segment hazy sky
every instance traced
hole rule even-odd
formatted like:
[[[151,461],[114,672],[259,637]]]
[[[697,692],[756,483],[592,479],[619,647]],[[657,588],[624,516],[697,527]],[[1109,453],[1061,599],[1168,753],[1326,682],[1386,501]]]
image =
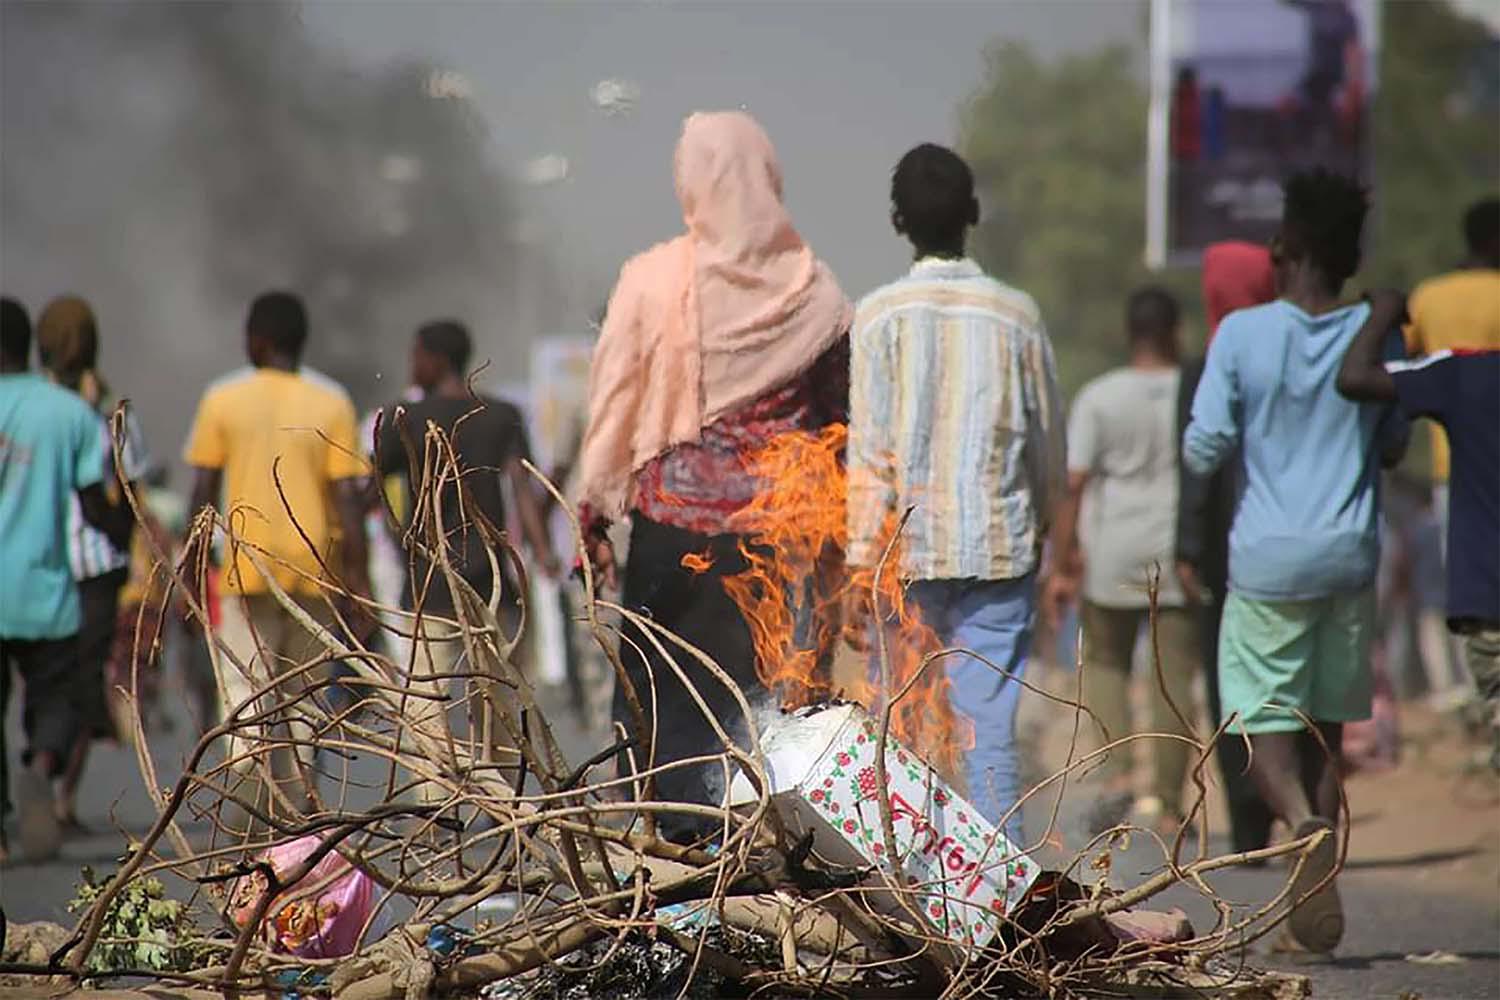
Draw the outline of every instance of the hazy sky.
[[[459,72],[470,81],[500,162],[517,171],[530,158],[552,153],[569,159],[570,175],[561,183],[528,189],[527,212],[561,268],[573,321],[582,321],[603,299],[627,256],[681,229],[671,181],[671,156],[682,118],[692,110],[745,107],[763,122],[780,152],[789,204],[802,234],[830,264],[854,297],[905,267],[905,251],[886,223],[888,173],[903,150],[921,141],[953,142],[960,103],[982,82],[985,45],[999,39],[1023,39],[1045,56],[1117,42],[1140,46],[1144,10],[1138,0],[1017,0],[957,2],[680,2],[556,3],[486,2],[382,3],[322,1],[307,5],[304,19],[319,38],[342,46],[353,61],[416,56]],[[629,116],[607,117],[590,100],[593,85],[604,78],[625,78],[640,86],[639,104]]]
[[[112,191],[150,166],[181,107],[224,83],[212,72],[203,83],[181,76],[201,58],[232,71],[246,59],[296,86],[353,70],[378,87],[393,60],[439,66],[468,80],[494,163],[519,178],[526,163],[544,155],[566,157],[571,171],[560,183],[519,187],[521,227],[552,262],[486,315],[464,315],[476,333],[478,357],[493,360],[497,379],[525,377],[527,338],[536,333],[582,333],[627,257],[681,230],[671,179],[672,151],[684,116],[694,110],[745,107],[761,119],[780,151],[789,207],[801,231],[855,298],[904,270],[908,252],[887,221],[888,175],[900,153],[920,141],[953,142],[961,106],[983,81],[986,47],[1003,40],[1023,41],[1044,59],[1123,43],[1145,64],[1145,0],[770,0],[545,2],[541,0],[308,0],[300,15],[318,45],[314,54],[256,35],[258,19],[238,17],[229,4],[123,2],[52,11],[38,47],[4,64],[43,70],[4,88],[5,106],[33,125],[32,170],[51,182],[29,203],[43,206],[48,239],[27,240],[13,223],[6,242],[36,266],[0,268],[7,293],[21,295],[33,308],[67,287],[94,297],[107,333],[103,364],[125,391],[141,398],[143,414],[162,454],[174,454],[201,384],[241,360],[242,300],[204,292],[217,265],[241,261],[233,231],[199,240],[215,217],[196,202],[206,186],[163,169],[144,170],[149,190]],[[421,287],[410,316],[368,333],[367,359],[396,383],[404,378],[407,328],[418,319],[464,309],[444,287]],[[173,13],[199,24],[161,65],[153,38],[122,46],[109,32],[166,28]],[[595,84],[616,77],[639,86],[639,103],[629,115],[607,117],[590,100]],[[218,9],[241,36],[216,39],[233,59],[197,51]],[[26,144],[0,134],[8,177],[26,162]],[[1500,0],[1463,0],[1461,5],[1500,26]],[[315,74],[277,70],[279,57],[319,59]],[[441,154],[432,150],[379,149],[382,163]],[[171,344],[174,379],[164,385],[156,368],[163,344]],[[91,229],[100,218],[130,221],[102,242]],[[200,131],[235,130],[241,113],[224,112]],[[63,90],[84,102],[64,115],[47,110]],[[473,204],[472,217],[510,219],[508,207]],[[335,170],[309,178],[309,182],[359,188]],[[390,302],[396,292],[388,285],[358,289],[373,301]],[[1279,8],[1282,0],[1212,0],[1216,3]],[[88,48],[69,16],[95,25]],[[149,16],[136,19],[105,16],[131,6]],[[0,13],[23,10],[14,0],[0,0]],[[347,228],[363,231],[365,205]],[[272,261],[265,281],[284,280]],[[293,121],[319,128],[316,115]]]

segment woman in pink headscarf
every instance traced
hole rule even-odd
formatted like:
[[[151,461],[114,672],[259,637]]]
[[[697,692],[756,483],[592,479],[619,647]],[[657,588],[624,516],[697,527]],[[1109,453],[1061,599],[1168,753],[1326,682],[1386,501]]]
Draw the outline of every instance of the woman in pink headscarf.
[[[621,270],[591,368],[589,422],[579,460],[579,493],[590,557],[607,585],[614,585],[616,568],[606,530],[612,519],[630,517],[630,556],[624,573],[623,600],[706,652],[750,694],[759,689],[750,632],[721,580],[745,569],[730,518],[753,498],[760,484],[746,471],[742,458],[788,430],[810,430],[847,419],[847,333],[853,311],[833,275],[800,238],[782,202],[782,180],[772,143],[757,122],[744,112],[697,113],[686,119],[675,155],[675,181],[687,232],[629,260]],[[644,637],[627,629],[620,648],[628,672],[649,716],[654,685],[655,745],[650,756],[656,765],[723,749],[704,715],[680,680]],[[659,796],[672,801],[717,802],[705,783],[723,779],[716,766],[712,778],[700,768],[673,769],[657,778]],[[730,729],[740,714],[730,693],[686,656],[677,657],[711,710]],[[662,833],[679,840],[696,838],[701,824],[663,817]],[[616,690],[615,718],[632,724],[622,690]]]

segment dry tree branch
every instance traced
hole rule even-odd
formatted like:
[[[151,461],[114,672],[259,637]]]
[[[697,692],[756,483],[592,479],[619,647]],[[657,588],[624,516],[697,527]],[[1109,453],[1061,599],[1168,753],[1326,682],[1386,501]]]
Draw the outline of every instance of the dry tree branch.
[[[395,427],[416,476],[410,522],[399,527],[414,570],[412,607],[393,608],[350,595],[323,561],[312,576],[244,538],[245,511],[197,516],[189,549],[200,561],[181,565],[151,540],[165,584],[203,628],[216,670],[250,677],[249,693],[196,742],[172,788],[163,789],[140,720],[136,677],[128,694],[139,767],[158,815],[46,969],[82,980],[111,906],[126,885],[147,875],[176,874],[203,888],[259,871],[267,886],[233,940],[227,963],[174,978],[227,991],[254,989],[277,969],[364,970],[337,994],[344,1000],[384,1000],[402,995],[407,980],[380,957],[396,937],[419,950],[428,927],[468,920],[482,901],[503,892],[519,895],[515,914],[471,934],[473,953],[434,963],[433,991],[461,991],[558,963],[597,942],[578,968],[602,965],[637,931],[654,936],[748,991],[860,995],[898,976],[920,993],[957,997],[1020,990],[1063,997],[1140,962],[1212,957],[1255,939],[1284,919],[1297,875],[1326,832],[1260,851],[1209,857],[1205,833],[1186,863],[1183,834],[1162,842],[1163,869],[1122,892],[1061,899],[1038,918],[1015,912],[983,953],[959,946],[919,914],[918,894],[965,905],[943,882],[905,884],[885,757],[897,713],[948,656],[979,656],[962,648],[931,651],[896,685],[882,602],[904,516],[875,569],[873,627],[883,695],[875,738],[876,799],[885,859],[856,883],[811,889],[781,821],[750,696],[714,658],[645,615],[602,598],[590,564],[583,560],[581,619],[612,665],[630,720],[607,745],[566,753],[531,679],[516,666],[515,652],[535,614],[526,606],[513,632],[495,594],[479,594],[467,581],[448,541],[453,531],[477,532],[494,580],[526,571],[505,533],[478,515],[450,440],[434,426],[409,434],[398,408]],[[379,887],[379,906],[410,905],[410,923],[385,940],[369,942],[377,913],[364,917],[357,954],[340,960],[303,958],[285,951],[263,932],[264,920],[292,901],[317,901],[332,880],[310,872],[329,853],[337,853]],[[256,674],[211,626],[205,594],[207,538],[222,530],[230,553],[265,576],[271,600],[306,641],[306,653],[271,676]],[[1211,931],[1172,945],[1088,948],[1060,959],[1051,949],[1067,935],[1180,885],[1213,901],[1221,916]],[[1194,747],[1192,817],[1206,816],[1207,765],[1228,721],[1206,739],[1167,733],[1120,734],[1089,753],[1077,749],[1086,706],[1013,679],[1072,711],[1072,734],[1064,763],[1020,798],[1055,793],[1044,839],[1052,834],[1069,782],[1103,758],[1141,741],[1178,740]],[[719,743],[696,758],[664,761],[656,753],[655,675],[637,690],[619,653],[623,644],[683,688]],[[1283,888],[1268,902],[1244,914],[1217,898],[1205,877],[1231,866],[1278,857],[1294,859]],[[755,796],[733,808],[657,799],[657,777],[683,767],[744,776]],[[678,903],[765,941],[777,958],[764,967],[660,913]],[[658,838],[658,818],[691,816],[719,828],[711,850]],[[412,643],[409,654],[394,659],[346,620],[341,603]],[[299,802],[274,780],[276,755],[290,755],[304,780],[330,793]],[[335,705],[327,663],[347,663],[358,694],[352,704]],[[317,845],[295,864],[276,869],[266,851],[312,836]],[[583,527],[555,487],[528,463],[528,470],[565,512],[580,551],[586,543]],[[461,645],[460,668],[433,670],[430,644]],[[428,588],[441,582],[453,597],[453,612],[435,615],[424,605]],[[245,831],[221,843],[222,813],[232,806],[251,818]],[[374,788],[356,788],[355,757],[377,767]],[[1089,843],[1062,871],[1075,871],[1121,828]],[[732,700],[731,719],[717,716],[706,693],[723,690]],[[240,789],[246,775],[266,778],[268,803]],[[332,613],[326,626],[300,592],[308,587]],[[209,842],[189,834],[191,816],[212,821]],[[338,764],[322,776],[310,763],[315,751]],[[979,870],[995,871],[1008,860],[985,851]],[[614,775],[595,772],[611,758],[622,764]],[[466,723],[449,718],[461,704],[472,709]],[[127,500],[141,519],[141,499],[127,489]],[[297,520],[277,481],[285,515]]]

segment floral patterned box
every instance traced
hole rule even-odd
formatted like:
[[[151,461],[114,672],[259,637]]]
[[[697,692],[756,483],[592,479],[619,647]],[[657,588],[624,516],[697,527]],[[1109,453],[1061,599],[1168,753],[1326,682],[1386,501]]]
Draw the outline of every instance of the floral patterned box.
[[[903,911],[914,905],[934,928],[959,945],[984,946],[1000,928],[993,914],[1009,912],[1024,896],[1038,875],[1036,865],[915,754],[891,737],[886,742],[886,766],[898,858],[893,876],[912,890],[905,905],[888,893],[886,903]],[[877,866],[892,871],[881,826],[875,759],[877,724],[858,705],[844,704],[787,715],[768,728],[761,741],[777,806],[793,837],[814,830],[814,854],[833,864],[862,867]],[[748,781],[740,774],[731,789],[734,802],[756,798]],[[876,872],[869,882],[874,887],[886,880]]]

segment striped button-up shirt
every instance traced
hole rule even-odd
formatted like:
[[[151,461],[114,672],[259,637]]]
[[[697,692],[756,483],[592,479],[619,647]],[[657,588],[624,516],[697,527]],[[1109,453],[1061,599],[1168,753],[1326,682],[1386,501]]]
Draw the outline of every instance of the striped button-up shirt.
[[[970,260],[924,259],[916,263],[908,276],[874,291],[860,303],[853,329],[851,351],[848,562],[855,566],[873,566],[881,559],[888,528],[908,506],[915,508],[899,540],[902,576],[911,579],[1015,579],[1035,570],[1053,504],[1061,498],[1066,473],[1065,434],[1051,345],[1031,297],[987,276]]]
[[[70,566],[75,580],[86,580],[128,567],[130,560],[129,551],[117,549],[104,533],[86,521],[78,496],[75,492],[69,499],[68,535]],[[121,451],[122,462],[120,478],[127,482],[137,481],[147,475],[150,459],[141,428],[133,410],[126,410]],[[103,480],[107,492],[120,503],[128,502],[122,497],[118,497],[113,446],[108,419],[100,416],[99,431],[103,442],[102,449],[105,457]]]

